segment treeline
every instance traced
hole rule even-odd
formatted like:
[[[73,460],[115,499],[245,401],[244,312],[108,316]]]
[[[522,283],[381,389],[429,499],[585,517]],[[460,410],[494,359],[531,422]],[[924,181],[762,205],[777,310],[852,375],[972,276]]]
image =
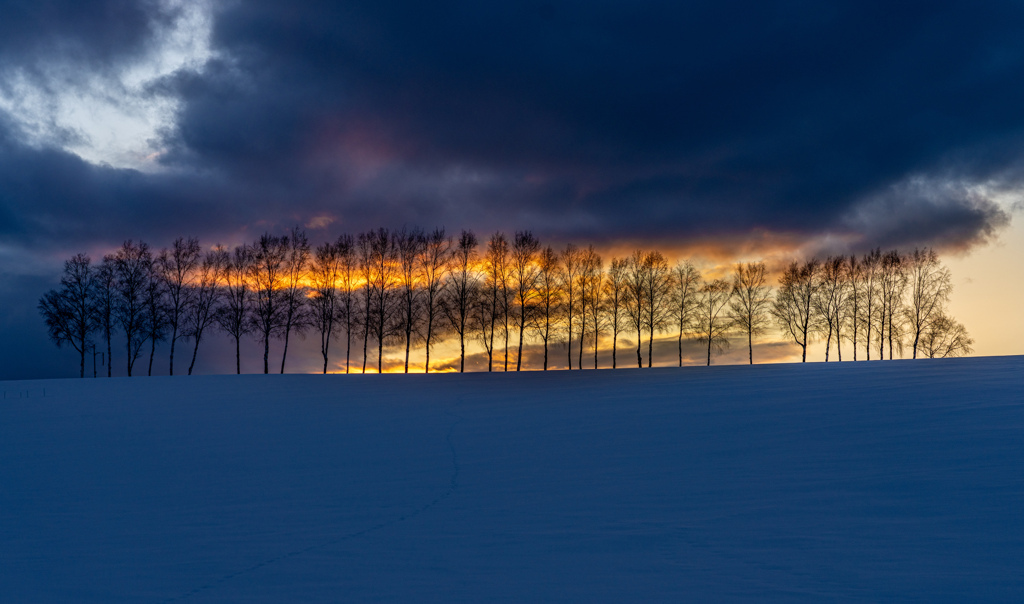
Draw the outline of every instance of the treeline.
[[[465,371],[467,345],[478,344],[486,354],[488,370],[521,370],[525,344],[541,346],[545,371],[557,344],[566,344],[568,368],[597,367],[602,338],[610,342],[612,368],[619,366],[619,339],[635,339],[637,366],[653,366],[655,337],[669,334],[678,341],[678,362],[682,366],[684,341],[700,342],[708,363],[735,338],[744,338],[752,364],[754,343],[774,326],[802,348],[804,362],[809,342],[824,339],[826,362],[833,350],[840,361],[843,341],[852,345],[853,360],[893,358],[910,346],[913,358],[968,355],[973,343],[964,327],[945,313],[952,287],[950,273],[932,249],[917,249],[910,253],[873,251],[863,256],[832,256],[789,265],[773,288],[765,262],[738,263],[727,278],[706,278],[687,260],[672,266],[661,252],[640,250],[605,264],[593,246],[544,247],[531,232],[496,233],[482,243],[473,232],[463,230],[456,239],[440,228],[431,232],[380,228],[312,247],[301,228],[282,236],[265,234],[251,244],[203,251],[196,238],[178,238],[170,248],[154,253],[146,243],[129,241],[94,265],[84,253],[66,260],[60,286],[42,296],[38,306],[56,345],[69,345],[80,354],[80,373],[84,378],[87,352],[97,353],[97,338],[109,359],[115,334],[123,339],[129,377],[148,352],[147,373],[151,375],[158,343],[168,343],[170,375],[182,342],[188,342],[188,374],[193,372],[201,341],[217,329],[234,340],[236,372],[241,373],[241,347],[251,339],[262,345],[264,374],[271,372],[270,341],[283,342],[279,372],[284,373],[290,344],[296,335],[318,334],[324,374],[328,369],[334,341],[343,340],[345,371],[365,371],[372,356],[381,372],[386,348],[404,351],[404,371],[410,371],[410,353],[418,346],[425,352],[424,371],[429,371],[431,348],[446,338],[459,341],[459,371]],[[358,366],[352,367],[353,345],[361,354]]]

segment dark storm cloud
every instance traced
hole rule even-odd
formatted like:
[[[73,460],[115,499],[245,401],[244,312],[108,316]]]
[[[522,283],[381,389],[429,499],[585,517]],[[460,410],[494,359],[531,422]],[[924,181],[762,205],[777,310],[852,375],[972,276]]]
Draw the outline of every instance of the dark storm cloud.
[[[570,2],[255,2],[219,3],[214,14],[213,59],[197,71],[182,71],[150,85],[149,93],[180,99],[177,123],[166,135],[165,174],[148,174],[90,165],[63,151],[25,146],[14,125],[0,123],[3,236],[8,242],[115,241],[132,235],[160,238],[201,229],[209,233],[288,224],[325,213],[339,217],[334,226],[357,230],[378,223],[534,229],[551,239],[740,238],[757,229],[802,234],[808,238],[837,233],[858,246],[928,243],[959,247],[982,241],[1008,220],[1006,214],[974,186],[1011,187],[1019,184],[1024,136],[1024,44],[1022,7],[1003,2],[954,3]],[[4,68],[49,66],[101,71],[149,48],[175,16],[163,3],[108,1],[85,8],[76,3],[18,3],[3,7],[0,48]],[[912,183],[930,182],[926,194]]]
[[[418,202],[454,224],[463,216],[498,216],[487,226],[530,227],[551,233],[595,237],[730,235],[758,227],[816,234],[871,225],[849,219],[882,195],[890,197],[894,218],[906,222],[862,234],[863,245],[897,241],[902,230],[916,242],[969,244],[1007,220],[999,207],[957,195],[901,200],[895,194],[919,177],[1006,184],[1007,171],[1021,159],[1024,136],[1024,48],[1022,7],[1012,3],[758,3],[754,2],[660,3],[317,3],[256,2],[232,4],[217,16],[214,41],[222,56],[202,74],[166,84],[185,99],[169,162],[219,166],[237,177],[267,181],[333,174],[339,211],[358,213],[367,200],[388,199],[401,207]],[[390,166],[389,179],[358,179],[359,162],[368,159]],[[451,183],[443,174],[455,165],[480,175],[474,183]]]
[[[113,0],[101,0],[86,2],[78,0],[0,0],[0,70],[18,68],[31,72],[71,66],[102,71],[119,62],[129,60],[148,46],[157,32],[173,18],[174,11],[167,10],[155,1]]]

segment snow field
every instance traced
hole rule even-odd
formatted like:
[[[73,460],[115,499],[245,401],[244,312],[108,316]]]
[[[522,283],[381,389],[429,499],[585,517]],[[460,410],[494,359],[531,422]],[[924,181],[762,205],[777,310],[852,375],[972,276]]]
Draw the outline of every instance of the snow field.
[[[415,601],[419,602],[636,601],[1016,601],[1024,594],[1024,446],[1024,356],[952,360],[470,375],[233,376],[27,381],[7,385],[30,396],[0,400],[0,593],[10,602]]]

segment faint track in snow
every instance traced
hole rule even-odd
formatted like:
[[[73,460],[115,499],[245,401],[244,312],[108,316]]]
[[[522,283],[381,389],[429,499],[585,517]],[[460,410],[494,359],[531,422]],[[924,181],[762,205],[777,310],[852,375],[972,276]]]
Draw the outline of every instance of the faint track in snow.
[[[284,560],[319,549],[338,544],[380,530],[391,527],[416,517],[430,509],[446,499],[453,494],[458,485],[460,466],[457,453],[453,443],[452,436],[455,428],[464,418],[447,410],[445,414],[456,418],[449,428],[445,439],[451,452],[452,472],[447,489],[435,498],[410,512],[386,522],[379,523],[363,529],[343,535],[334,539],[316,544],[271,558],[266,559],[243,569],[220,577],[181,595],[166,599],[161,601],[166,603],[183,601],[239,577]]]

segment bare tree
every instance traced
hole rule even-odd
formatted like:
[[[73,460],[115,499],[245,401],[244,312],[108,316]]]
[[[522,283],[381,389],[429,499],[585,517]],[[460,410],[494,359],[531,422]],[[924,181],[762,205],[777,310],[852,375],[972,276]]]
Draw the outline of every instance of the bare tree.
[[[39,301],[38,307],[48,328],[49,337],[60,348],[65,342],[80,354],[80,377],[84,378],[86,349],[90,346],[89,337],[99,326],[95,305],[95,271],[90,267],[91,261],[86,254],[78,254],[65,262],[63,274],[60,281],[60,288],[47,291]]]
[[[561,303],[560,276],[560,260],[558,255],[551,246],[547,246],[539,253],[538,262],[538,274],[537,281],[539,317],[537,323],[537,330],[543,344],[543,370],[548,370],[549,352],[549,345],[552,334],[552,329]]]
[[[917,358],[919,342],[924,333],[935,320],[944,315],[944,309],[952,291],[952,280],[949,270],[943,266],[934,250],[929,248],[916,249],[908,256],[906,269],[909,285],[909,301],[905,314],[913,341],[913,358]]]
[[[250,289],[249,280],[252,274],[253,253],[251,248],[245,245],[236,247],[230,256],[226,250],[219,251],[223,268],[224,288],[223,303],[216,309],[215,318],[220,327],[234,339],[236,352],[236,373],[240,374],[240,339],[249,332],[254,322],[250,317],[252,302],[252,293]]]
[[[478,278],[474,270],[478,240],[472,231],[463,230],[450,259],[449,274],[446,287],[446,298],[442,308],[453,330],[459,336],[460,354],[460,373],[465,371],[465,342],[468,332],[473,304],[477,294]]]
[[[156,343],[165,339],[168,325],[168,309],[165,297],[166,289],[164,284],[155,271],[155,266],[150,264],[151,272],[147,281],[144,304],[143,327],[151,346],[147,375],[152,376],[152,370],[155,357]]]
[[[507,307],[508,297],[508,243],[505,235],[499,232],[492,235],[487,245],[484,260],[486,274],[485,282],[489,300],[479,300],[477,304],[477,316],[478,326],[481,331],[488,357],[488,371],[493,371],[493,357],[495,328],[498,318],[504,316],[505,320],[506,340],[506,361],[505,368],[507,372],[507,327],[508,311]]]
[[[508,365],[509,320],[511,309],[512,296],[511,287],[511,262],[509,242],[502,232],[496,232],[489,241],[485,260],[488,273],[488,282],[490,286],[492,302],[491,306],[495,320],[500,317],[502,321],[500,325],[504,336],[504,353],[503,370],[507,372]],[[493,342],[494,322],[491,323],[490,347],[493,352]]]
[[[678,328],[678,345],[679,367],[683,365],[683,344],[684,336],[692,329],[697,309],[697,295],[702,283],[700,272],[687,260],[676,265],[672,271],[671,277],[672,297],[672,317]]]
[[[105,255],[96,272],[95,279],[95,310],[97,314],[97,323],[106,343],[106,362],[108,379],[112,374],[112,336],[115,329],[114,311],[115,305],[115,292],[116,280],[112,255]]]
[[[623,329],[626,316],[624,308],[624,300],[626,295],[628,264],[628,259],[612,258],[605,282],[605,289],[604,298],[606,303],[604,308],[608,318],[607,323],[612,331],[612,369],[617,368],[617,341],[619,332]]]
[[[779,328],[793,339],[802,349],[802,362],[806,362],[806,351],[812,332],[813,300],[817,286],[820,263],[816,258],[801,264],[794,262],[786,268],[780,280],[780,286],[772,305],[771,312]]]
[[[705,283],[699,288],[695,328],[696,340],[707,347],[707,365],[710,366],[713,351],[720,352],[729,347],[729,341],[727,335],[732,323],[729,316],[728,310],[732,291],[732,287],[728,281],[720,279]]]
[[[858,338],[863,318],[866,293],[865,269],[862,263],[856,256],[851,254],[847,259],[846,274],[849,297],[848,295],[849,311],[847,317],[852,334],[850,338],[853,350],[853,361],[857,361]]]
[[[561,253],[563,268],[561,272],[567,332],[568,362],[567,369],[572,370],[572,354],[573,330],[576,312],[580,309],[578,281],[581,268],[582,252],[575,245],[570,243]]]
[[[329,347],[334,334],[335,325],[341,315],[338,283],[341,279],[341,262],[340,251],[336,243],[328,242],[316,247],[310,267],[310,275],[312,286],[310,305],[312,323],[320,335],[320,350],[323,360],[322,372],[326,375],[329,361]]]
[[[642,341],[642,330],[645,324],[646,292],[645,285],[647,281],[646,273],[647,269],[644,260],[645,255],[642,250],[637,250],[627,259],[625,286],[623,305],[631,328],[635,330],[637,339],[636,344],[636,352],[639,369],[643,367],[641,351]]]
[[[340,288],[338,309],[340,313],[340,320],[344,325],[346,336],[346,355],[345,372],[350,373],[350,362],[352,331],[353,327],[356,323],[358,311],[357,305],[356,280],[359,264],[356,252],[356,245],[352,235],[342,234],[335,243],[339,261],[339,270]]]
[[[372,298],[370,308],[372,334],[378,348],[377,363],[378,374],[383,371],[383,351],[385,343],[399,332],[399,326],[395,319],[398,309],[395,303],[395,290],[398,279],[397,257],[398,253],[395,239],[387,229],[380,228],[367,234],[370,244],[371,258]]]
[[[360,332],[362,336],[363,351],[362,356],[362,374],[366,372],[368,357],[368,343],[371,332],[371,309],[373,298],[374,276],[373,247],[371,241],[373,231],[359,234],[356,240],[356,261],[363,284],[361,295]]]
[[[252,261],[248,264],[249,271],[248,280],[252,287],[253,299],[253,311],[250,316],[253,331],[264,346],[264,373],[269,374],[269,341],[282,331],[284,323],[285,301],[283,297],[284,282],[286,275],[285,263],[288,253],[289,243],[285,238],[263,234],[252,248]]]
[[[538,296],[537,283],[540,277],[537,256],[540,250],[540,244],[536,237],[529,231],[515,232],[511,254],[511,281],[515,286],[516,307],[518,311],[515,322],[519,330],[519,339],[516,366],[516,371],[520,371],[521,367],[525,332],[528,326],[527,322],[533,318],[534,300]]]
[[[219,245],[206,252],[196,272],[196,277],[192,284],[191,303],[188,307],[184,316],[184,335],[193,340],[193,349],[188,371],[188,376],[193,373],[199,347],[204,334],[216,321],[216,313],[221,294],[219,283],[226,270],[227,252]]]
[[[863,271],[864,287],[864,331],[866,360],[871,361],[871,337],[878,325],[873,325],[879,303],[879,287],[881,267],[881,250],[877,248],[863,256],[861,263]]]
[[[147,245],[143,241],[136,244],[131,240],[127,240],[112,256],[114,279],[114,317],[126,338],[127,364],[127,375],[131,378],[134,365],[148,336],[145,323],[146,305],[146,297],[152,275],[152,256]]]
[[[598,369],[598,359],[599,337],[606,325],[605,316],[603,312],[604,274],[602,259],[590,247],[588,251],[592,253],[585,255],[583,272],[586,276],[584,300],[589,311],[590,323],[589,327],[593,339],[594,369]],[[584,324],[584,329],[588,328]]]
[[[732,300],[730,304],[730,318],[734,324],[746,334],[748,341],[748,364],[753,364],[752,344],[754,337],[763,334],[768,329],[771,304],[770,287],[767,282],[767,268],[763,261],[735,265],[732,283]]]
[[[399,313],[400,328],[405,341],[404,373],[408,373],[410,352],[414,334],[419,334],[419,325],[422,319],[421,296],[418,280],[419,259],[425,240],[422,232],[416,229],[410,230],[404,229],[393,234],[395,253],[398,262],[397,273],[401,309]]]
[[[884,358],[884,346],[888,338],[889,358],[893,359],[896,350],[902,351],[903,341],[902,337],[903,297],[907,282],[904,257],[895,249],[882,255],[879,272],[879,319],[878,323],[879,345],[879,359]]]
[[[929,321],[922,334],[919,341],[919,348],[923,355],[929,358],[936,358],[957,357],[967,355],[973,351],[972,346],[974,342],[963,325],[944,314],[940,314]]]
[[[582,370],[582,361],[588,329],[592,329],[595,340],[595,365],[596,363],[596,344],[599,324],[597,315],[592,312],[600,302],[600,283],[603,276],[603,267],[601,258],[596,252],[592,245],[580,252],[577,289],[579,293],[579,330],[578,369]],[[588,318],[593,319],[588,322]]]
[[[670,290],[669,273],[669,266],[663,255],[657,251],[652,251],[645,254],[643,258],[644,269],[644,299],[646,303],[645,314],[649,336],[648,345],[648,367],[652,367],[653,359],[653,340],[656,333],[664,328],[667,322],[667,314]]]
[[[840,330],[844,316],[844,311],[847,305],[847,291],[848,281],[846,273],[846,256],[829,256],[820,267],[818,282],[813,299],[813,307],[820,320],[815,325],[825,337],[826,344],[825,355],[825,362],[829,362],[830,354],[830,345],[834,335],[836,341],[837,353],[841,362],[841,334]]]
[[[290,334],[294,331],[301,336],[310,324],[309,310],[307,306],[307,289],[303,283],[310,256],[310,246],[303,230],[293,227],[290,236],[282,239],[286,251],[283,264],[283,288],[281,294],[282,318],[281,334],[284,341],[280,374],[284,373]]]
[[[448,271],[453,239],[446,234],[444,228],[437,228],[432,232],[423,236],[417,261],[423,289],[423,313],[425,349],[425,373],[429,373],[431,349],[436,332],[441,328],[439,321],[443,311],[445,277]]]
[[[167,319],[171,332],[169,340],[170,346],[170,361],[169,374],[174,376],[174,362],[176,342],[179,338],[181,322],[186,309],[190,302],[188,296],[191,291],[190,286],[193,273],[199,262],[201,251],[198,239],[194,238],[183,239],[179,237],[174,242],[170,250],[162,249],[156,259],[156,270],[160,280],[164,283],[168,300],[167,309]]]

